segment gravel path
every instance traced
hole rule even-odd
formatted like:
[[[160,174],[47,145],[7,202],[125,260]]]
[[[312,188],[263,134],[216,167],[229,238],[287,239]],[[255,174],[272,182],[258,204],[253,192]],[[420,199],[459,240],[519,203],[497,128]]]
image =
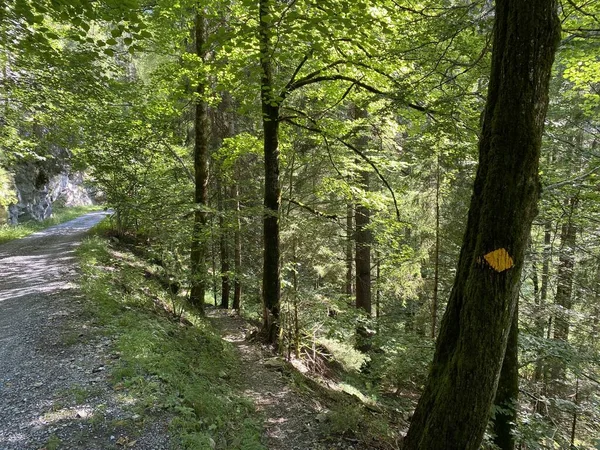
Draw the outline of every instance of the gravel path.
[[[106,366],[115,356],[110,353],[111,339],[94,332],[84,320],[81,295],[73,283],[77,277],[74,251],[87,231],[107,215],[103,212],[95,212],[18,240],[0,245],[0,450],[59,449],[97,449],[130,448],[160,450],[169,448],[164,423],[134,414],[131,407],[135,400],[113,390],[107,381]]]

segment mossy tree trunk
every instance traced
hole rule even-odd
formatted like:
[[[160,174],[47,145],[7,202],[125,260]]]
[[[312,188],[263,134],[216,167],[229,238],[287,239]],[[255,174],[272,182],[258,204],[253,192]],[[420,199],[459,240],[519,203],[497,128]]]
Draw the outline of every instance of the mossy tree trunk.
[[[548,103],[548,87],[554,55],[560,35],[556,0],[497,0],[496,4],[491,76],[479,147],[479,164],[456,276],[446,311],[442,321],[431,371],[404,443],[404,450],[477,450],[481,444],[495,395],[517,301],[521,270],[540,191],[538,172],[542,132]]]

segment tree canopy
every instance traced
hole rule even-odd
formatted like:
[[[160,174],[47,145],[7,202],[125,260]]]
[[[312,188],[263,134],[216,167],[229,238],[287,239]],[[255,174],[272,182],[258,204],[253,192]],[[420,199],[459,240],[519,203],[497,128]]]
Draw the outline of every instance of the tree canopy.
[[[392,430],[372,429],[383,448],[397,448],[416,409],[406,448],[592,448],[600,444],[600,265],[599,222],[600,1],[532,2],[444,0],[277,1],[7,0],[0,7],[0,207],[8,208],[20,200],[16,172],[81,172],[114,214],[118,238],[136,241],[161,268],[183,309],[202,310],[211,302],[261,322],[261,338],[289,358],[344,367],[339,377],[384,409]],[[512,350],[513,383],[508,402],[492,404]],[[506,412],[509,439],[502,440],[493,420]]]

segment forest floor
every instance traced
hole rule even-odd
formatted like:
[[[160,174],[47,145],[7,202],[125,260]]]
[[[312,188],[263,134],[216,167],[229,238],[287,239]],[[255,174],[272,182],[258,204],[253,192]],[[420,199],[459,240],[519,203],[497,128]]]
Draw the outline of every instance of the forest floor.
[[[265,417],[264,428],[264,439],[268,449],[277,450],[292,450],[346,448],[354,448],[349,444],[340,443],[334,444],[321,442],[324,438],[319,424],[325,417],[324,408],[318,401],[302,395],[294,389],[284,361],[278,358],[274,358],[271,350],[257,342],[248,339],[254,327],[236,314],[222,309],[211,308],[207,315],[221,332],[225,340],[233,344],[239,355],[244,375],[243,388],[245,396],[251,400],[259,412]]]
[[[386,427],[377,429],[383,422],[374,421],[372,416],[354,393],[345,392],[333,379],[310,371],[302,360],[292,358],[292,363],[274,354],[273,348],[262,343],[259,337],[259,328],[234,312],[217,308],[209,307],[206,312],[208,317],[225,340],[234,346],[238,354],[243,377],[242,387],[244,396],[251,400],[264,420],[262,440],[269,450],[355,450],[394,449],[398,448],[387,435],[389,431]]]
[[[209,323],[204,319],[181,322],[165,309],[167,296],[160,300],[160,286],[148,278],[148,265],[120,244],[111,245],[104,237],[83,240],[88,231],[107,215],[102,212],[96,212],[0,246],[0,450],[119,449],[160,450],[183,448],[205,450],[224,449],[321,450],[373,448],[341,434],[331,433],[330,415],[331,398],[323,398],[305,378],[252,336],[255,327],[239,316],[216,308],[208,308]],[[343,408],[338,420],[344,428],[347,418]]]

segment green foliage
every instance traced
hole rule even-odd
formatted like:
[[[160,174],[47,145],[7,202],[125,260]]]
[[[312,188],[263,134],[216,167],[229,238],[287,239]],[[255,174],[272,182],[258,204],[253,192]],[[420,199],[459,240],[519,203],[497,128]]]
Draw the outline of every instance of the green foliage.
[[[362,353],[355,349],[353,346],[346,342],[341,342],[333,339],[329,339],[324,337],[320,337],[317,342],[324,347],[331,356],[332,360],[338,362],[342,366],[344,370],[349,372],[352,371],[358,372],[370,360],[369,356]]]
[[[12,203],[16,202],[17,200],[14,194],[13,186],[13,182],[10,175],[4,168],[0,167],[0,207],[5,209]]]
[[[149,408],[167,409],[174,417],[171,422],[172,432],[177,436],[184,448],[194,449],[203,448],[238,449],[256,450],[264,448],[260,442],[260,425],[253,407],[239,392],[240,375],[236,357],[230,344],[224,342],[205,320],[186,314],[195,324],[182,326],[171,318],[158,313],[153,299],[157,297],[166,302],[164,290],[143,276],[146,263],[125,250],[114,251],[102,237],[96,236],[86,240],[78,252],[84,272],[82,288],[90,302],[87,306],[94,321],[103,331],[115,337],[115,348],[120,356],[118,364],[112,368],[111,376],[116,390],[124,390],[137,399],[135,408],[142,412]]]
[[[58,450],[63,442],[57,436],[53,434],[48,439],[46,443],[46,446],[47,450]]]
[[[385,421],[369,412],[364,405],[356,403],[340,403],[333,407],[326,417],[327,421],[325,425],[331,433],[353,437],[357,439],[369,448],[393,448],[393,445],[395,433]]]
[[[340,377],[358,393],[408,412],[426,377],[434,346],[430,336],[436,238],[440,239],[438,286],[438,320],[451,290],[476,168],[478,131],[487,88],[493,11],[488,2],[376,1],[272,2],[264,23],[274,46],[269,55],[259,53],[257,2],[203,1],[202,11],[208,23],[207,61],[200,63],[190,38],[198,1],[102,1],[7,0],[0,7],[0,101],[0,163],[0,207],[10,204],[10,168],[24,162],[61,163],[89,172],[115,212],[114,220],[120,240],[144,242],[142,253],[154,260],[154,265],[109,252],[102,240],[87,241],[83,254],[93,270],[86,275],[86,288],[97,301],[95,319],[106,326],[127,330],[117,342],[125,363],[112,371],[115,382],[141,393],[149,406],[154,401],[178,415],[177,424],[189,448],[254,448],[256,428],[246,404],[234,411],[214,384],[227,385],[211,367],[235,366],[234,358],[202,321],[194,320],[200,330],[178,327],[147,312],[154,307],[142,289],[150,289],[175,317],[182,313],[186,300],[155,285],[160,280],[186,288],[189,282],[189,249],[194,212],[193,158],[195,87],[199,80],[211,80],[204,99],[210,106],[212,124],[209,223],[201,235],[210,247],[209,295],[219,296],[221,237],[231,254],[238,221],[243,265],[227,273],[242,282],[242,312],[253,319],[261,320],[263,173],[260,96],[261,60],[268,58],[275,69],[271,103],[281,106],[280,144],[282,300],[281,309],[281,348],[292,354],[297,340],[302,354],[310,355],[313,348],[341,366]],[[599,277],[598,214],[598,77],[597,32],[598,2],[562,4],[564,38],[557,59],[542,158],[543,195],[521,294],[521,388],[549,405],[550,416],[539,416],[530,397],[521,397],[520,441],[529,448],[567,444],[573,409],[560,395],[540,394],[551,388],[549,379],[534,379],[537,361],[564,361],[571,398],[577,378],[600,378],[598,358]],[[373,299],[378,298],[377,319],[361,317],[344,289],[347,239],[354,234],[345,224],[348,207],[367,206],[371,212]],[[598,388],[583,383],[578,434],[583,447],[598,430]],[[573,307],[566,311],[554,306],[560,257],[574,252]],[[366,414],[362,406],[348,405],[332,412],[333,430],[357,434]],[[576,249],[560,249],[560,232],[572,197],[580,202],[572,217],[579,230]],[[540,291],[545,223],[552,225],[548,295],[541,302]],[[353,349],[358,324],[377,331],[370,355]],[[553,340],[551,321],[566,316],[572,325],[567,343]],[[0,228],[0,241],[25,235],[48,224]],[[228,120],[234,121],[235,136],[222,139],[218,136]],[[117,270],[103,275],[98,269],[110,261],[122,264]],[[222,208],[217,208],[217,178],[225,194]],[[352,113],[358,107],[367,113],[358,120]],[[359,182],[363,173],[370,174],[368,187]],[[138,264],[147,271],[150,279],[141,279]],[[354,151],[361,141],[362,156]],[[229,194],[236,184],[238,197]]]
[[[406,391],[420,390],[429,372],[434,349],[433,343],[422,337],[415,336],[411,334],[405,334],[399,336],[385,339],[384,349],[386,350],[385,357],[382,357],[375,362],[377,370],[388,384],[399,390],[408,390]]]

